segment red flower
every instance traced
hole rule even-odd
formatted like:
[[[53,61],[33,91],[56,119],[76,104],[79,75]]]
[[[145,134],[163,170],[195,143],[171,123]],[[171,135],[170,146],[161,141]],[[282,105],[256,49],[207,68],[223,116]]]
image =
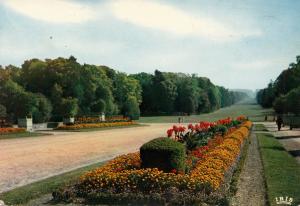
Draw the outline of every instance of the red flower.
[[[168,131],[167,129],[167,133],[168,137],[171,137],[173,134],[174,129],[173,131],[173,129],[169,129]]]
[[[177,170],[175,169],[173,169],[169,172],[176,174],[177,172]]]
[[[199,123],[200,129],[202,130],[206,130],[210,128],[212,125],[213,127],[213,123],[207,122],[202,121],[202,122]]]
[[[191,124],[189,124],[188,126],[188,130],[189,129],[193,131],[195,129],[193,125]]]
[[[178,127],[175,125],[173,125],[173,129],[175,133],[178,132]]]
[[[179,132],[183,132],[187,129],[183,126],[180,126],[178,129]]]
[[[200,131],[200,124],[196,124],[194,128],[196,131]]]

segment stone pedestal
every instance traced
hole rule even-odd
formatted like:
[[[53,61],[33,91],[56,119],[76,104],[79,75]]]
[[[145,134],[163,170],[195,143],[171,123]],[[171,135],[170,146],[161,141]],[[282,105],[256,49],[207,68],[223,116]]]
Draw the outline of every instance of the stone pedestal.
[[[32,131],[33,129],[33,123],[32,118],[19,118],[18,121],[18,127],[20,128],[24,128],[28,131]]]
[[[102,113],[100,116],[100,120],[103,121],[105,121],[105,113]]]

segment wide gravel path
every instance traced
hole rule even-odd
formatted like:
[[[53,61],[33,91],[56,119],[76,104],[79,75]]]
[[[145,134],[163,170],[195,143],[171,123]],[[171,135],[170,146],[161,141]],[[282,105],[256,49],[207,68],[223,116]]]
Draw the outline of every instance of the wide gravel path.
[[[172,124],[150,124],[150,126],[140,127],[124,128],[90,132],[55,132],[54,135],[49,136],[8,139],[0,140],[0,193],[39,180],[94,163],[107,160],[121,154],[137,151],[142,144],[154,138],[166,135],[166,131]]]

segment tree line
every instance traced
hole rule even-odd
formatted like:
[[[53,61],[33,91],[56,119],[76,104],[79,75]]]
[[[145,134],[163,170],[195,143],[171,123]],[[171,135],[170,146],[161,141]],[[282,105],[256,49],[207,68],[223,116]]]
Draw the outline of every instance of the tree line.
[[[271,81],[266,88],[259,90],[256,97],[258,103],[267,108],[272,106],[276,112],[280,114],[285,114],[289,113],[296,114],[300,115],[300,56],[296,56],[296,63],[291,63],[288,68],[282,71],[275,81]]]
[[[75,57],[71,56],[70,58],[65,58],[47,59],[43,60],[37,59],[26,60],[20,68],[12,65],[9,65],[4,68],[0,67],[0,116],[7,116],[14,120],[21,117],[29,116],[33,117],[34,122],[59,121],[64,117],[92,115],[99,114],[103,112],[108,115],[121,114],[136,119],[141,115],[155,115],[172,114],[181,112],[190,114],[195,113],[211,112],[222,107],[226,107],[239,101],[247,96],[244,92],[234,92],[219,86],[214,85],[208,78],[179,73],[163,72],[156,70],[154,74],[141,73],[130,75],[117,71],[106,66],[100,66],[78,63]]]

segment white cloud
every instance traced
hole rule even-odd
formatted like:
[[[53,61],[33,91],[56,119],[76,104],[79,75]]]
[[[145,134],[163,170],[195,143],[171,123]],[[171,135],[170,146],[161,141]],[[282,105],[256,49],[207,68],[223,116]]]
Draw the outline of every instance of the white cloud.
[[[167,32],[177,35],[188,36],[199,36],[218,41],[226,41],[249,36],[257,36],[261,35],[261,31],[252,29],[242,30],[240,27],[239,30],[234,29],[230,26],[210,18],[206,18],[197,16],[184,11],[172,6],[166,4],[158,3],[154,1],[138,0],[117,0],[111,2],[109,5],[112,12],[115,17],[123,21],[146,28],[155,29]]]
[[[94,11],[91,7],[71,1],[67,0],[4,0],[4,4],[13,10],[23,15],[30,17],[34,19],[48,22],[53,23],[79,23],[87,21],[93,19],[95,15]]]
[[[231,23],[218,20],[206,16],[199,16],[183,10],[174,6],[152,0],[110,0],[106,4],[95,2],[92,4],[88,4],[71,0],[2,0],[7,7],[20,14],[38,20],[53,23],[80,23],[97,19],[104,16],[108,19],[113,16],[119,20],[145,28],[161,31],[179,36],[190,36],[203,37],[207,39],[218,41],[226,41],[237,40],[245,37],[254,36],[260,36],[262,31],[252,28],[246,28],[240,25],[238,29]]]

